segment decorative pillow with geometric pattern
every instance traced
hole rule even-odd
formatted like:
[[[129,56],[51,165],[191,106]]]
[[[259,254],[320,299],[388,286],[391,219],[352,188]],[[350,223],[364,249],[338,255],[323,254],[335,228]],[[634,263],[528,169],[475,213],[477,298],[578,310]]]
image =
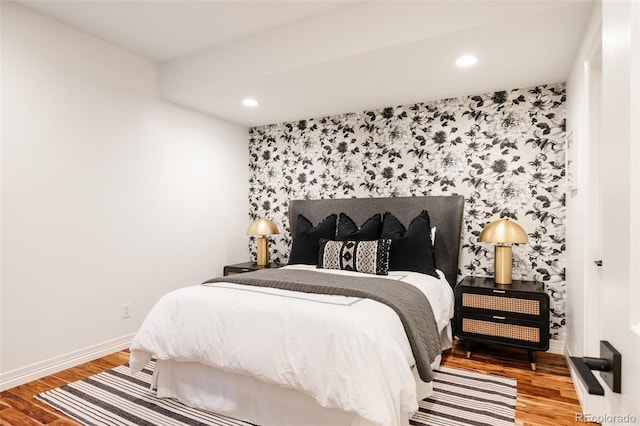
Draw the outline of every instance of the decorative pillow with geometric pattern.
[[[318,268],[344,270],[379,275],[387,275],[389,268],[389,251],[391,244],[391,239],[382,239],[370,241],[334,241],[326,239],[321,239],[318,263]]]

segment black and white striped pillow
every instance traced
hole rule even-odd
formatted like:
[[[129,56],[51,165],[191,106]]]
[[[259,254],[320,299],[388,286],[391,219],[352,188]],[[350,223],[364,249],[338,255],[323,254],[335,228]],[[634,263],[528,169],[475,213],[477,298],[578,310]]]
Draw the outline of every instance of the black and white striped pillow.
[[[379,275],[387,275],[389,268],[389,251],[391,244],[391,239],[383,239],[368,241],[334,241],[326,239],[321,239],[318,264],[318,268],[344,270]]]

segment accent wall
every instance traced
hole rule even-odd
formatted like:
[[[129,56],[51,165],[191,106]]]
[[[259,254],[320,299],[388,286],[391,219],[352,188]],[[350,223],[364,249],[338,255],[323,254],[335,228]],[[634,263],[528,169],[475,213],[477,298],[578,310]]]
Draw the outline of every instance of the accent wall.
[[[492,276],[493,271],[493,245],[478,242],[478,236],[485,225],[500,218],[508,218],[518,222],[529,234],[529,243],[514,246],[514,279],[544,280],[551,302],[551,339],[562,340],[565,317],[565,84],[557,83],[490,93],[269,125],[250,129],[250,218],[267,217],[277,224],[282,233],[271,238],[271,260],[286,264],[291,243],[287,216],[289,199],[409,196],[460,194],[465,197],[460,275]],[[253,241],[249,248],[255,260],[255,246]]]

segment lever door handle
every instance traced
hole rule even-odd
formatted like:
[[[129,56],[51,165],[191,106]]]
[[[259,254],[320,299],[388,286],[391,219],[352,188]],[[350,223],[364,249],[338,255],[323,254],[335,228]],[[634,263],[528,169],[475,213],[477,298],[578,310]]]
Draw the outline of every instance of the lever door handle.
[[[601,260],[595,260],[594,263],[597,267],[602,267],[603,265],[603,261]]]

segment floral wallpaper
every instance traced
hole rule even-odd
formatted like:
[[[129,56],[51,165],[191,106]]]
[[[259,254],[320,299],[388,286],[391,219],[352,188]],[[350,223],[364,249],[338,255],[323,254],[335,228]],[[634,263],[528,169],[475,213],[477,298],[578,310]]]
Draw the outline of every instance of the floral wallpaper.
[[[553,339],[560,339],[565,319],[565,168],[564,164],[565,122],[565,84],[561,83],[436,101],[258,127],[250,129],[250,218],[267,217],[277,224],[281,233],[270,238],[271,261],[286,263],[291,242],[288,226],[288,203],[290,199],[302,199],[462,194],[465,198],[465,210],[459,275],[493,276],[493,245],[477,242],[482,228],[491,221],[506,217],[518,222],[529,233],[529,243],[513,246],[514,279],[543,280],[551,300],[551,333]],[[250,244],[251,255],[255,260],[255,241]]]

